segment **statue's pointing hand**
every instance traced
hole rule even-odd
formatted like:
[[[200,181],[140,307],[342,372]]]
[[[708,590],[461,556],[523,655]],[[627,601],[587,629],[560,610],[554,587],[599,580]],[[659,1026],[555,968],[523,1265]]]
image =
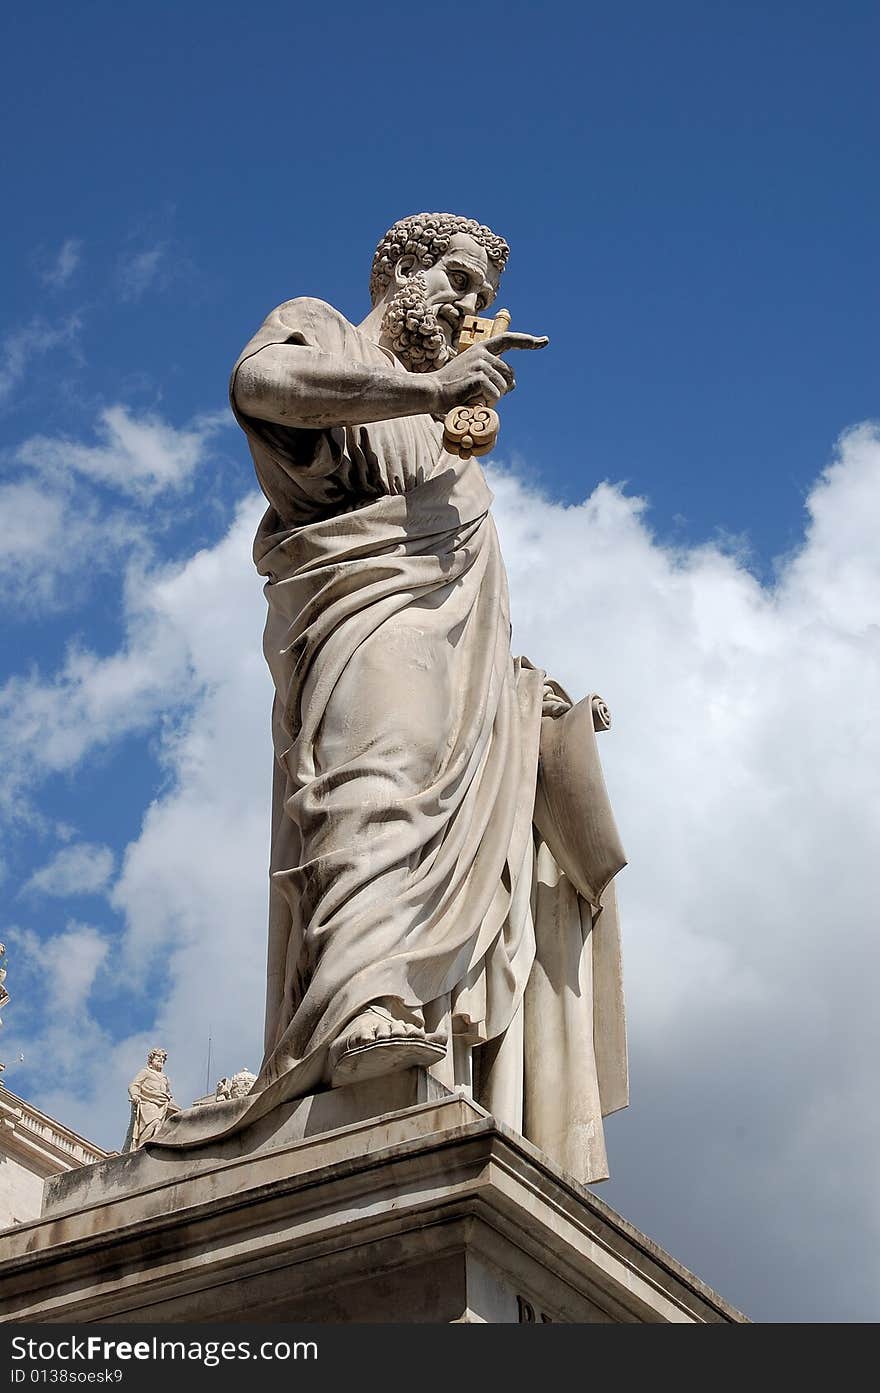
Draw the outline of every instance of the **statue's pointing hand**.
[[[484,340],[483,346],[491,351],[494,355],[499,355],[513,349],[539,349],[548,345],[550,339],[546,336],[536,336],[520,332],[506,330],[501,333]]]
[[[437,415],[442,415],[455,406],[475,401],[492,406],[504,395],[515,388],[515,380],[512,368],[500,356],[513,349],[541,349],[550,341],[546,336],[536,336],[520,332],[506,331],[469,346],[448,363],[432,374],[438,393]]]

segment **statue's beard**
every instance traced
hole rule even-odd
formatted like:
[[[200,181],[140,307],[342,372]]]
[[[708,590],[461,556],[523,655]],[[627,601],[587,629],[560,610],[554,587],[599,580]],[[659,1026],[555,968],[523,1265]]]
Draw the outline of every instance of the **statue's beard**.
[[[436,316],[428,303],[426,291],[427,284],[426,277],[421,272],[412,276],[395,294],[389,303],[382,322],[382,334],[388,340],[393,351],[408,370],[415,372],[429,372],[441,367],[455,355],[455,351],[447,342]]]

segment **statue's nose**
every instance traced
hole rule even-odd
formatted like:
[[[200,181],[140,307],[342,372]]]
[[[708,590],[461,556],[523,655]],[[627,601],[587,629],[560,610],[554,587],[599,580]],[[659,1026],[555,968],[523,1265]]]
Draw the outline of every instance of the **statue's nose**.
[[[462,313],[469,314],[475,314],[477,307],[477,292],[474,291],[469,294],[458,299],[456,303]]]

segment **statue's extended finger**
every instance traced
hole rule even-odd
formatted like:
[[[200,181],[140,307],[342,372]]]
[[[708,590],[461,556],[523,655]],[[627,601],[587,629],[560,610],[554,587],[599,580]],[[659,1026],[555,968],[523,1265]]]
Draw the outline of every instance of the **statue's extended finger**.
[[[493,354],[498,355],[512,349],[539,349],[545,347],[549,342],[549,338],[545,336],[537,336],[518,332],[507,331],[484,340],[484,346]]]

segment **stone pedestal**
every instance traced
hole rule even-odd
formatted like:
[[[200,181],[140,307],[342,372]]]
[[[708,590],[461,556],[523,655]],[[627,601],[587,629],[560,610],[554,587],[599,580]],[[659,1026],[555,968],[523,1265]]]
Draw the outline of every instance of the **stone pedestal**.
[[[278,1321],[293,1322],[738,1322],[746,1319],[596,1197],[551,1165],[539,1152],[464,1096],[444,1089],[420,1070],[328,1092],[288,1105],[240,1134],[181,1152],[150,1147],[48,1181],[42,1218],[0,1235],[0,1320],[20,1322]]]

